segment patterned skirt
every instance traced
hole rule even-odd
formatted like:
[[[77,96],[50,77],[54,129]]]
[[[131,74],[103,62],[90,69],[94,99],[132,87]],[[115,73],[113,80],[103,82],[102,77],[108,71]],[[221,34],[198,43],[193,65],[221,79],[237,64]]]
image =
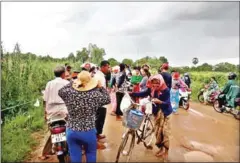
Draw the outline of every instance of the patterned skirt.
[[[170,122],[171,118],[171,115],[170,115],[166,117],[164,115],[162,111],[160,110],[158,113],[157,117],[155,121],[155,131],[156,141],[155,145],[159,148],[165,147],[166,150],[169,150],[169,143],[170,145],[169,140],[170,142],[169,138],[171,133],[171,126]]]

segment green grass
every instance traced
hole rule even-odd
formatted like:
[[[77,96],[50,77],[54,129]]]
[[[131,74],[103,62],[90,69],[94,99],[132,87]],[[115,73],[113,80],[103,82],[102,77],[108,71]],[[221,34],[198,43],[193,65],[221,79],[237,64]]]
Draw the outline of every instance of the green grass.
[[[53,79],[54,75],[52,70],[58,65],[64,65],[64,62],[48,62],[37,59],[27,58],[21,58],[19,54],[15,54],[4,58],[4,62],[2,63],[1,80],[2,87],[1,92],[1,108],[2,110],[7,108],[26,103],[30,101],[34,101],[41,96],[41,92],[45,87],[47,82]],[[1,162],[15,162],[24,161],[27,155],[31,150],[33,146],[37,143],[31,136],[31,134],[37,131],[42,130],[44,126],[44,122],[43,107],[34,108],[33,103],[31,103],[26,105],[22,105],[18,107],[4,111],[3,112],[5,116],[5,121],[2,127],[2,153]]]
[[[44,123],[43,109],[42,106],[41,107],[35,108],[30,109],[28,113],[19,115],[13,118],[7,117],[5,121],[5,123],[2,127],[2,152],[1,161],[4,162],[18,162],[22,161],[26,158],[27,154],[31,152],[32,147],[38,143],[31,136],[32,133],[43,129]]]
[[[223,88],[224,85],[227,81],[227,74],[229,73],[217,72],[190,72],[190,76],[192,81],[191,87],[192,91],[192,95],[191,96],[193,101],[197,101],[197,95],[200,90],[201,89],[202,89],[205,84],[209,83],[211,77],[215,77],[218,83],[220,89]]]

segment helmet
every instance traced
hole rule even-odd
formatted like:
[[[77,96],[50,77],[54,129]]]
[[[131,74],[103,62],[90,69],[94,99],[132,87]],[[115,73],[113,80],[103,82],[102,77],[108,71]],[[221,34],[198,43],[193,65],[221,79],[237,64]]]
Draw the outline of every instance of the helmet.
[[[189,76],[189,74],[188,73],[184,73],[184,76]]]
[[[179,79],[180,75],[178,72],[174,72],[172,77],[174,78],[172,79]]]
[[[230,72],[228,75],[228,79],[230,80],[234,80],[237,76],[234,72]]]

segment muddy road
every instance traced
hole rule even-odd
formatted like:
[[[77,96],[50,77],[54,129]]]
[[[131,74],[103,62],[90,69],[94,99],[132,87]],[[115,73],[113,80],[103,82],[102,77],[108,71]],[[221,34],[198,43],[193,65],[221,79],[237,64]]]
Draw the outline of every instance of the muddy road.
[[[214,162],[239,162],[239,122],[232,115],[220,114],[214,111],[213,107],[192,102],[189,111],[185,111],[180,107],[178,115],[172,115],[172,131],[168,161],[169,162]],[[114,116],[109,115],[111,109],[109,107],[104,129],[104,133],[107,137],[105,141],[106,149],[104,150],[99,150],[97,157],[98,162],[114,162],[124,129],[121,122],[115,120]],[[135,145],[135,146],[131,160],[133,162],[162,162],[163,160],[154,156],[157,149],[149,150],[145,149],[143,144]],[[34,149],[28,161],[35,162],[43,162],[37,157],[41,155],[41,150],[43,143],[43,133],[34,136],[41,142],[37,149]],[[57,162],[56,156],[51,156],[50,158],[43,161],[46,162]]]

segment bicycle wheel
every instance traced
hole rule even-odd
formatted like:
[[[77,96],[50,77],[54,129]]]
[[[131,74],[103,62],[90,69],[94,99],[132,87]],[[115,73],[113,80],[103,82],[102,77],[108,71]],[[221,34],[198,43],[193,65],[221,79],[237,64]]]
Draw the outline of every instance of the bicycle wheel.
[[[116,161],[114,162],[118,163],[120,159],[120,155],[121,157],[122,155],[120,163],[121,162],[129,162],[135,142],[135,131],[133,130],[129,130],[123,137],[120,145],[118,151],[116,159]],[[128,143],[128,141],[129,137],[131,134],[132,138]],[[126,149],[127,145],[129,145],[128,150],[127,147]],[[123,159],[126,159],[126,161],[121,160]]]
[[[152,144],[154,137],[154,126],[150,116],[147,116],[145,120],[147,122],[143,123],[145,124],[143,127],[143,139],[142,137],[144,145],[147,149],[153,149]]]

